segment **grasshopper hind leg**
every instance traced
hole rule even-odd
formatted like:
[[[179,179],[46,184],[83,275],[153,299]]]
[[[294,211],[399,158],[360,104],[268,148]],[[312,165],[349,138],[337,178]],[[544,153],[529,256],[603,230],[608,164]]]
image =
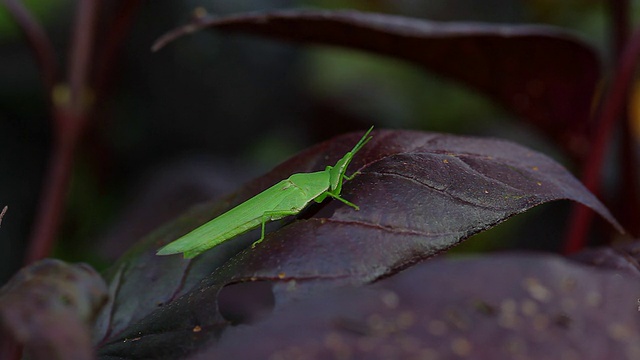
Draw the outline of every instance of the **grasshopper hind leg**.
[[[266,211],[262,214],[261,219],[261,236],[259,239],[252,243],[251,248],[255,248],[255,246],[263,241],[265,237],[265,231],[266,223],[269,221],[275,220],[283,218],[287,216],[296,215],[300,211],[290,210],[288,211]]]

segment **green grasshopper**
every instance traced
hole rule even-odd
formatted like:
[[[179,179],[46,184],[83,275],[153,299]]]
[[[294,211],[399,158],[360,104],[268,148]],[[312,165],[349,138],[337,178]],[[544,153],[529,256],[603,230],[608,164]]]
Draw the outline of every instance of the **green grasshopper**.
[[[320,203],[328,197],[334,198],[359,211],[358,206],[340,197],[344,180],[352,180],[354,174],[350,177],[345,174],[348,166],[354,156],[372,137],[368,136],[373,128],[372,126],[354,147],[351,151],[347,152],[334,166],[327,166],[323,171],[293,174],[287,179],[283,180],[235,207],[158,250],[157,255],[167,255],[179,253],[183,253],[184,258],[192,258],[236,236],[244,233],[261,225],[261,237],[253,243],[252,247],[261,242],[265,236],[265,224],[270,221],[278,220],[285,217],[298,214],[312,201]]]

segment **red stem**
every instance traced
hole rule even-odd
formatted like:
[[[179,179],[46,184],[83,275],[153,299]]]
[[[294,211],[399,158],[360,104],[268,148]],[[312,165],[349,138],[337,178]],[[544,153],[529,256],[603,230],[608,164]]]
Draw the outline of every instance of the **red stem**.
[[[91,57],[94,28],[97,13],[96,0],[81,0],[78,5],[69,68],[69,79],[70,95],[68,103],[54,104],[53,117],[55,127],[53,151],[43,190],[43,193],[26,256],[27,264],[45,257],[49,255],[53,247],[63,211],[74,159],[74,152],[81,137],[87,122],[88,104],[86,94],[89,64]]]
[[[601,183],[601,171],[605,156],[615,126],[618,122],[627,102],[628,93],[636,65],[640,56],[640,28],[634,33],[618,62],[610,91],[604,101],[602,110],[599,114],[598,125],[592,147],[586,162],[582,179],[586,187],[591,191],[597,194]],[[584,248],[589,227],[595,213],[580,205],[575,207],[570,219],[564,253],[571,253]]]
[[[88,76],[89,68],[93,47],[93,43],[97,13],[97,0],[80,0],[78,5],[75,28],[73,34],[73,39],[68,70],[70,93],[70,104],[71,109],[81,112],[86,108]],[[83,117],[77,120],[85,120]]]
[[[43,195],[40,200],[36,218],[33,227],[33,232],[27,250],[26,265],[46,257],[50,254],[54,244],[55,236],[59,227],[69,186],[69,182],[74,158],[74,152],[77,142],[77,138],[66,137],[63,139],[58,138],[54,145],[42,192]],[[70,118],[73,116],[71,113],[62,111],[58,116],[67,118],[63,120],[59,120],[59,123],[76,123],[77,121]]]
[[[612,36],[613,52],[615,60],[618,61],[628,39],[629,27],[629,22],[628,20],[630,8],[629,0],[609,0],[610,8],[611,22],[613,31]]]
[[[627,109],[624,109],[622,116],[623,124],[623,130],[621,136],[621,179],[618,193],[616,195],[616,200],[618,206],[617,217],[633,237],[640,237],[640,223],[637,219],[640,218],[640,199],[638,191],[638,171],[637,167],[638,161],[637,154],[635,150],[636,142],[633,129],[632,119],[629,115]],[[613,0],[610,2],[613,27],[613,36],[614,52],[616,60],[618,60],[628,39],[629,27],[629,12],[630,7],[629,0]]]
[[[53,48],[45,33],[23,5],[18,0],[2,0],[25,34],[38,62],[54,126],[54,146],[44,184],[43,190],[26,255],[27,264],[50,255],[60,223],[72,170],[75,151],[86,125],[90,106],[87,95],[88,76],[97,14],[98,0],[80,0],[77,11],[68,71],[69,81],[69,99],[51,101],[56,80],[56,66]],[[20,355],[14,343],[5,339],[0,346],[0,352],[10,358],[18,359]]]
[[[621,205],[618,217],[628,232],[635,238],[640,237],[640,223],[638,220],[640,217],[640,198],[638,190],[638,158],[636,152],[636,147],[637,143],[634,137],[632,120],[631,116],[627,116],[623,124],[621,164],[622,163],[622,182],[619,195]]]
[[[118,4],[115,13],[115,18],[112,22],[108,23],[108,31],[105,35],[106,39],[100,47],[100,52],[96,64],[96,75],[94,88],[98,99],[104,99],[102,95],[108,92],[110,83],[114,80],[113,72],[120,51],[130,30],[138,10],[142,4],[142,0],[121,0]]]

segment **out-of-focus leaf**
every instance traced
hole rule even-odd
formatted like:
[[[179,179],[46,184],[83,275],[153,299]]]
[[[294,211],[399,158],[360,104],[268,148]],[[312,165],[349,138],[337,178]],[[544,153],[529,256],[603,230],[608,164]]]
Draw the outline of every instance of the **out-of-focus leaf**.
[[[58,260],[45,259],[23,269],[0,289],[0,323],[5,334],[24,345],[25,352],[31,360],[47,359],[84,360],[94,358],[89,326],[106,300],[107,288],[100,275],[87,265],[83,264],[71,265]]]
[[[99,326],[102,335],[100,354],[105,358],[180,357],[215,338],[229,326],[229,322],[218,312],[217,299],[220,289],[227,284],[259,280],[276,280],[275,302],[280,305],[297,296],[309,283],[318,288],[371,282],[445,250],[472,235],[539,204],[561,199],[571,199],[591,207],[619,229],[618,224],[600,202],[563,168],[548,157],[507,141],[408,131],[374,131],[372,140],[354,158],[349,171],[359,174],[345,184],[342,196],[360,206],[359,212],[337,201],[329,201],[309,208],[290,224],[270,233],[255,249],[250,247],[228,260],[231,253],[255,240],[257,235],[251,234],[228,242],[191,261],[178,257],[157,257],[153,255],[159,247],[291,174],[319,170],[335,162],[359,140],[361,133],[341,136],[308,149],[246,186],[231,201],[200,207],[150,237],[114,268],[111,292],[115,298]]]
[[[640,244],[637,240],[633,242],[603,247],[584,250],[571,256],[572,259],[591,265],[607,269],[611,269],[628,273],[628,274],[640,277]]]
[[[285,359],[294,358],[317,359],[339,358],[350,359],[452,359],[456,358],[483,359],[539,359],[562,358],[589,359],[640,359],[640,318],[637,311],[640,283],[637,278],[620,276],[614,272],[585,267],[555,256],[543,255],[506,254],[478,259],[438,260],[423,264],[367,287],[344,287],[278,309],[265,321],[255,325],[233,327],[224,332],[219,341],[190,359]]]
[[[191,23],[176,29],[159,38],[154,46],[156,50],[181,36],[205,29],[255,34],[290,41],[341,46],[369,51],[411,61],[428,69],[464,83],[498,101],[504,106],[535,125],[574,155],[583,156],[587,150],[591,128],[588,122],[592,101],[600,74],[599,58],[593,49],[571,33],[549,26],[519,25],[496,25],[476,23],[434,22],[404,17],[352,11],[304,11],[294,10],[196,19]]]

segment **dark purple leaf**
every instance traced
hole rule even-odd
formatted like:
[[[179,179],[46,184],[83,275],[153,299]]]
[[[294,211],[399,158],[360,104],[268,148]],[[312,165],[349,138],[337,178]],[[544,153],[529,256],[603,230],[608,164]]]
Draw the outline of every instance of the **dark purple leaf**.
[[[263,322],[254,325],[233,327],[224,332],[219,341],[190,359],[215,359],[294,358],[317,359],[339,358],[352,359],[540,359],[563,358],[586,359],[640,359],[640,318],[637,307],[640,285],[638,278],[621,276],[617,273],[585,267],[555,256],[541,255],[507,254],[476,259],[438,260],[419,265],[371,286],[338,288],[320,295],[278,308]]]
[[[0,325],[5,334],[24,345],[25,352],[31,360],[49,359],[84,360],[94,358],[94,351],[91,342],[91,332],[89,328],[102,305],[106,302],[107,287],[99,274],[85,264],[71,265],[54,259],[45,259],[23,269],[0,289]]]
[[[591,129],[588,121],[597,82],[600,77],[600,67],[598,57],[594,50],[571,33],[549,26],[519,25],[497,25],[474,23],[434,22],[404,17],[352,11],[304,11],[295,10],[264,13],[244,14],[226,17],[202,18],[165,34],[153,45],[156,50],[181,36],[205,29],[254,34],[289,41],[341,46],[369,51],[411,61],[430,70],[462,82],[490,96],[512,111],[535,125],[575,155],[581,156],[585,154]]]
[[[622,244],[584,250],[571,256],[574,260],[605,269],[612,269],[632,275],[640,277],[640,242],[636,241]]]
[[[253,233],[226,243],[189,262],[177,256],[159,257],[152,255],[159,247],[291,174],[319,170],[335,162],[358,141],[362,134],[349,134],[317,145],[291,159],[245,187],[231,200],[198,208],[150,237],[117,265],[111,275],[114,301],[98,326],[104,337],[101,355],[132,358],[181,356],[216,337],[230,324],[217,310],[217,299],[220,289],[227,284],[259,280],[272,280],[284,285],[276,290],[276,302],[281,304],[307,290],[306,283],[318,288],[367,283],[392,274],[408,266],[452,247],[462,240],[537,205],[558,199],[571,199],[591,207],[619,229],[619,225],[597,199],[563,168],[548,157],[507,141],[408,131],[374,131],[372,140],[354,158],[349,171],[360,173],[343,187],[343,196],[361,207],[359,212],[336,201],[329,201],[309,208],[290,224],[270,233],[265,240],[255,248],[246,247],[258,237]],[[242,247],[248,248],[229,260],[230,255]],[[291,290],[291,281],[300,285]]]
[[[178,256],[158,256],[154,254],[159,247],[203,223],[213,214],[218,213],[221,207],[228,204],[207,204],[196,207],[181,218],[153,233],[121,258],[104,276],[110,284],[109,290],[110,298],[97,320],[95,333],[100,345],[115,336],[156,309],[170,303],[193,288],[204,277],[223,264],[247,243],[240,242],[229,242],[218,247],[216,251],[208,251],[192,261],[187,261]]]

